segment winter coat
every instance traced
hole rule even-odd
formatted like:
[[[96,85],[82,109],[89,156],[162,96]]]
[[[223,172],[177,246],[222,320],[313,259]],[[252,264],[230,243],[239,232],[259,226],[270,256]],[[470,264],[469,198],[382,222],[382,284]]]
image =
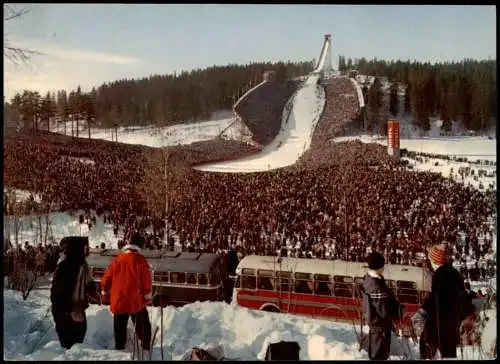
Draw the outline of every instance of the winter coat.
[[[80,244],[71,244],[68,248],[65,258],[59,262],[52,278],[50,297],[52,305],[52,312],[54,317],[69,314],[76,309],[83,310],[89,307],[87,295],[92,293],[94,286],[90,279],[84,288],[84,296],[77,304],[73,296],[79,274],[82,267],[88,272],[88,266],[85,261],[84,246]]]
[[[141,249],[133,245],[126,245],[122,250],[121,254],[114,258],[101,280],[101,289],[104,296],[110,294],[110,308],[112,313],[117,314],[134,314],[144,309],[151,300],[152,288],[152,277],[150,267],[146,259],[141,253]]]
[[[425,323],[425,328],[431,332],[435,332],[438,338],[445,338],[452,344],[458,345],[460,322],[473,312],[473,307],[468,303],[469,299],[465,289],[463,280],[459,273],[451,264],[447,263],[436,269],[432,278],[432,291],[424,303],[422,307],[427,314],[427,319]]]
[[[392,321],[400,319],[400,307],[393,293],[388,287],[383,277],[379,276],[374,272],[369,271],[369,273],[365,275],[362,287],[363,307],[363,311],[366,322],[370,327],[388,328],[392,326]]]

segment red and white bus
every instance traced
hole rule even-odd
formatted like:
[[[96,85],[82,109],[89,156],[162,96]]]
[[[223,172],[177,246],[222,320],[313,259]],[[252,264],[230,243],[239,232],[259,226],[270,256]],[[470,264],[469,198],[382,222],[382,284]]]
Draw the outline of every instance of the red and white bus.
[[[250,255],[242,259],[238,266],[233,299],[238,305],[248,308],[280,313],[289,313],[336,320],[358,321],[361,316],[361,297],[359,291],[368,268],[366,263],[350,262],[335,260],[303,259],[294,258]],[[431,289],[428,276],[421,267],[398,265],[385,265],[384,276],[388,286],[392,289],[399,301],[404,307],[404,322],[420,308],[423,301]]]

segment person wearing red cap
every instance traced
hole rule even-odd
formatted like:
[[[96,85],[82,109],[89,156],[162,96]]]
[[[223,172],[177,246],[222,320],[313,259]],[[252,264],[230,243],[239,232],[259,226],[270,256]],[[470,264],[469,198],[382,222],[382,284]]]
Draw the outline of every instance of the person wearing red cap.
[[[431,288],[431,292],[425,301],[421,310],[425,319],[424,328],[420,340],[420,353],[422,359],[433,359],[438,349],[442,358],[457,358],[457,347],[459,344],[459,330],[461,322],[468,316],[473,313],[473,305],[468,304],[467,295],[463,279],[459,273],[452,265],[449,260],[448,249],[447,243],[443,243],[438,245],[431,247],[428,253],[428,257],[434,271],[432,278]]]

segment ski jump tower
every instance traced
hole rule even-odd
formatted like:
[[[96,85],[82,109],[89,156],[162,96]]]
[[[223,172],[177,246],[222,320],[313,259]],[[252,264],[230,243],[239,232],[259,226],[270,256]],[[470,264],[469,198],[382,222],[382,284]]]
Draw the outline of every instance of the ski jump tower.
[[[318,62],[315,68],[314,73],[319,73],[321,81],[326,80],[331,78],[334,74],[332,63],[331,35],[327,33],[324,37],[324,41]]]

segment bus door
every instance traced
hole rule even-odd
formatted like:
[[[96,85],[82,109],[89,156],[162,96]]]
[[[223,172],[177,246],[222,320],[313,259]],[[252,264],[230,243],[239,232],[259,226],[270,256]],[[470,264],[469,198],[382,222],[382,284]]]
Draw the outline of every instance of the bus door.
[[[295,313],[308,315],[313,316],[315,315],[315,307],[314,288],[314,284],[313,275],[309,273],[296,272],[295,275],[294,288],[294,292],[293,297],[295,298],[294,305],[292,309]]]
[[[286,313],[293,312],[294,301],[292,295],[293,287],[292,282],[292,273],[288,271],[276,271],[277,280],[276,285],[278,295],[280,312]]]

